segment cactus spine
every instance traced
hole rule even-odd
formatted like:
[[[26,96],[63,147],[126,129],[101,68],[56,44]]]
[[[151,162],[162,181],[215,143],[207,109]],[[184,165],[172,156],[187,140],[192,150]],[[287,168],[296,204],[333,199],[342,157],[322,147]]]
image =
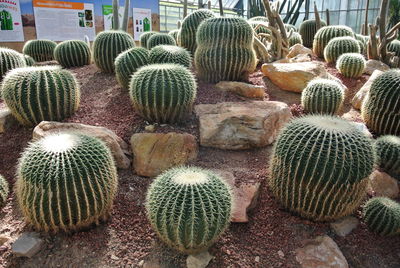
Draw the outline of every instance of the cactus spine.
[[[360,54],[356,53],[345,53],[340,56],[337,61],[336,67],[339,71],[340,73],[346,77],[355,78],[360,77],[364,71],[366,63],[364,58],[365,57]]]
[[[54,50],[57,45],[56,43],[50,40],[30,40],[24,44],[23,50],[23,54],[29,55],[30,56],[37,62],[39,62],[50,61],[54,59],[53,54],[54,54]]]
[[[129,88],[129,84],[132,74],[136,72],[139,68],[148,64],[149,62],[149,52],[147,49],[140,47],[135,47],[123,52],[116,58],[115,63],[115,71],[117,80],[120,85],[124,88]]]
[[[14,50],[6,48],[1,48],[0,46],[0,81],[2,81],[3,76],[9,71],[15,68],[23,67],[27,66],[26,65],[24,58],[21,54]]]
[[[351,37],[347,36],[343,37],[337,37],[330,40],[326,46],[324,50],[324,55],[325,61],[329,63],[332,62],[336,62],[340,55],[347,53],[360,53],[360,48],[358,42],[358,41]]]
[[[313,51],[318,57],[323,58],[324,54],[324,50],[327,45],[329,41],[336,37],[340,37],[347,36],[354,37],[354,35],[352,29],[346,26],[340,26],[337,25],[333,26],[325,26],[318,30],[314,37],[313,44]]]
[[[4,177],[0,175],[0,208],[2,208],[5,204],[6,203],[9,192],[9,186],[7,181]]]
[[[304,46],[312,49],[314,37],[317,31],[317,28],[316,21],[313,19],[310,20],[307,20],[303,21],[300,25],[299,32],[302,37],[303,43]],[[325,26],[327,25],[325,21],[321,20],[321,26]]]
[[[208,249],[228,227],[230,221],[232,208],[232,195],[229,187],[219,176],[208,170],[192,167],[185,167],[181,168],[173,168],[158,176],[151,185],[148,191],[146,201],[146,206],[148,218],[153,228],[161,239],[171,247],[188,254],[199,252]]]
[[[177,46],[165,45],[161,45],[154,47],[150,52],[150,61],[152,64],[163,63],[174,63],[182,65],[185,67],[189,68],[191,65],[191,60],[190,53],[185,49]]]
[[[154,47],[160,45],[176,45],[175,39],[171,36],[169,34],[161,33],[157,33],[155,34],[150,36],[147,42],[147,49],[151,50]]]
[[[292,32],[291,37],[290,35],[288,42],[289,40],[289,47],[291,47],[295,45],[296,44],[303,44],[302,38],[300,34],[296,32]]]
[[[390,175],[400,181],[400,137],[391,135],[386,135],[378,138],[375,143],[375,148],[377,156],[377,162],[380,168],[382,169]]]
[[[150,31],[151,32],[146,32],[141,35],[140,38],[140,43],[141,47],[148,49],[147,48],[147,44],[148,40],[152,35],[156,34],[156,32]]]
[[[64,68],[76,67],[80,66],[89,65],[91,61],[91,54],[90,49],[86,42],[79,40],[70,40],[59,43],[54,50],[54,56],[55,60],[59,62],[61,66],[66,67]]]
[[[381,235],[387,235],[387,236],[400,234],[400,204],[388,198],[384,197],[376,197],[369,200],[365,205],[363,211],[363,217],[365,222],[370,230],[377,233]]]

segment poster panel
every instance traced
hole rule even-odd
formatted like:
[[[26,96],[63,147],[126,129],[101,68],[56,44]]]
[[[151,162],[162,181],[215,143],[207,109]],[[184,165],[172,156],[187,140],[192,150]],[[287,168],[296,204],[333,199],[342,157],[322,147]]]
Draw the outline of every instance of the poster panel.
[[[0,42],[19,42],[24,41],[24,38],[22,22],[20,5],[19,0],[0,0]]]
[[[151,31],[152,27],[151,17],[151,9],[133,8],[133,26],[134,40],[139,42],[141,34],[145,32]]]

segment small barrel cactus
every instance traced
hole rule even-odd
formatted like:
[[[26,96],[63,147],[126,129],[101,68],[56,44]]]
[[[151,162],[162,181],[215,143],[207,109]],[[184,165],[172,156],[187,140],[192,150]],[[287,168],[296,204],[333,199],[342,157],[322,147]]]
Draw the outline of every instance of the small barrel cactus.
[[[268,18],[264,16],[257,16],[253,17],[247,20],[250,22],[253,21],[259,21],[268,23]]]
[[[313,51],[318,57],[323,58],[324,56],[324,50],[327,45],[332,38],[347,36],[354,37],[354,34],[351,28],[346,26],[336,25],[334,26],[327,26],[320,28],[316,34],[315,34],[313,42]]]
[[[391,135],[385,135],[378,138],[375,143],[375,149],[377,156],[377,163],[381,169],[396,179],[400,180],[400,137]]]
[[[0,80],[1,82],[3,76],[9,71],[15,68],[23,67],[27,66],[26,65],[24,58],[21,54],[14,50],[6,48],[1,48],[0,46]]]
[[[173,63],[180,64],[188,68],[191,66],[191,57],[189,52],[185,49],[181,47],[168,45],[160,45],[151,49],[150,54],[150,63],[154,64],[161,63]]]
[[[54,56],[55,60],[59,62],[60,65],[66,68],[73,67],[88,65],[91,63],[91,54],[90,49],[87,43],[83,41],[79,40],[70,40],[59,43],[54,50]]]
[[[313,115],[295,119],[287,125],[281,132],[274,147],[271,165],[269,184],[272,191],[285,208],[303,217],[317,221],[326,221],[335,220],[351,214],[358,207],[365,197],[366,189],[369,181],[368,177],[374,169],[374,154],[371,140],[367,137],[351,123],[338,117]]]
[[[344,99],[344,89],[342,85],[338,82],[333,80],[327,79],[315,79],[308,83],[307,87],[303,91],[301,97],[301,103],[304,109],[307,113],[316,114],[326,114],[333,115],[337,114],[341,107]]]
[[[50,40],[30,40],[24,44],[23,50],[23,54],[29,55],[30,56],[37,62],[39,62],[50,61],[54,59],[54,52],[55,48],[57,45],[56,43]]]
[[[284,24],[285,29],[288,33],[289,32],[292,30],[294,32],[298,32],[298,30],[296,26],[291,24]]]
[[[141,68],[132,76],[130,84],[130,96],[134,107],[147,121],[162,123],[173,123],[181,121],[190,116],[197,91],[197,86],[194,75],[186,68],[180,65],[174,64],[152,64]]]
[[[33,126],[45,120],[52,121],[59,121],[72,115],[79,108],[80,94],[80,90],[77,81],[72,73],[57,66],[44,66],[40,67],[28,67],[15,69],[9,72],[4,78],[1,89],[2,97],[16,119],[25,126]]]
[[[31,56],[27,55],[23,55],[26,65],[27,66],[33,66],[37,63],[36,62]]]
[[[295,45],[296,44],[301,44],[303,43],[302,38],[300,34],[296,32],[293,32],[290,37],[288,41],[289,41],[289,47],[291,47]]]
[[[170,169],[157,177],[153,182],[150,187],[147,194],[146,203],[147,214],[150,222],[153,228],[158,235],[167,245],[184,253],[191,254],[206,250],[216,241],[229,225],[231,215],[233,198],[229,186],[216,174],[211,171],[194,167],[183,167]]]
[[[0,175],[0,208],[2,208],[5,204],[6,203],[9,192],[9,186],[7,181],[4,177]]]
[[[400,57],[400,41],[398,40],[394,40],[392,41],[391,41],[387,47],[387,50],[390,52],[392,52],[396,55],[394,56]]]
[[[332,62],[336,62],[340,55],[347,53],[360,53],[360,48],[358,42],[358,41],[351,37],[347,36],[343,37],[337,37],[330,40],[326,46],[324,50],[324,55],[325,61],[329,63]]]
[[[151,36],[150,36],[147,42],[147,49],[151,50],[154,47],[160,45],[176,45],[175,39],[171,36],[165,33],[157,33]]]
[[[141,47],[148,49],[147,48],[147,43],[149,38],[153,35],[157,33],[158,32],[151,31],[143,33],[140,37],[140,43]]]
[[[365,62],[364,56],[358,53],[345,53],[340,56],[337,61],[336,66],[340,73],[346,77],[355,78],[360,77],[364,71],[366,64],[366,60]]]
[[[96,37],[93,44],[93,55],[94,61],[96,65],[101,71],[106,72],[114,72],[115,67],[114,62],[116,57],[122,52],[131,48],[135,46],[132,36],[127,33],[123,31],[115,30],[110,30],[108,31],[104,31],[99,33]]]
[[[138,47],[134,47],[118,55],[115,61],[115,71],[117,80],[120,85],[124,88],[129,88],[129,84],[132,74],[136,72],[139,68],[148,64],[149,64],[149,52],[146,48]]]
[[[306,20],[301,23],[300,25],[299,32],[302,37],[303,43],[304,46],[312,49],[314,37],[317,31],[317,27],[316,22],[314,19],[309,19],[311,20]],[[325,21],[321,20],[321,26],[325,26],[327,25]]]
[[[374,132],[381,135],[393,135],[400,136],[400,70],[390,70],[381,74],[374,80],[366,97],[363,103],[361,110],[362,117],[367,127]]]
[[[387,236],[400,234],[400,204],[395,201],[390,199],[386,197],[376,197],[369,200],[365,205],[363,209],[363,217],[366,224],[370,230],[381,235]]]
[[[179,31],[181,30],[178,29],[174,29],[176,30],[172,30],[167,33],[174,38],[175,42],[179,45],[178,40]]]
[[[199,26],[197,33],[197,47],[195,55],[195,63],[197,72],[200,79],[210,82],[229,81],[243,80],[247,79],[249,73],[253,72],[256,67],[256,55],[253,46],[253,30],[249,24],[242,18],[222,18],[212,18],[205,21]]]
[[[268,28],[268,23],[260,21],[248,21],[248,22],[253,29],[254,29],[256,34],[264,33],[266,34],[270,34],[271,32]]]
[[[66,133],[59,133],[47,136],[31,144],[24,152],[20,160],[17,172],[16,193],[18,202],[27,222],[33,225],[36,229],[56,232],[60,230],[69,231],[76,231],[106,219],[112,206],[118,183],[116,169],[112,154],[106,145],[97,138],[80,134]]]

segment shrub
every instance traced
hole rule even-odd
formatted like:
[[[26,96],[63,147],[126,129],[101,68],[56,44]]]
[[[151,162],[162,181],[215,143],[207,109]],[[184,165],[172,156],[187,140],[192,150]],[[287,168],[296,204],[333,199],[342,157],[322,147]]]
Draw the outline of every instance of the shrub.
[[[396,235],[400,234],[400,204],[388,198],[384,197],[376,197],[369,200],[365,205],[363,211],[363,217],[365,222],[370,230],[377,233],[381,235]]]
[[[91,64],[91,54],[89,46],[84,41],[78,40],[70,40],[59,43],[54,50],[54,56],[55,60],[59,62],[61,66],[65,67],[65,68],[82,66]]]
[[[360,53],[360,48],[358,42],[358,41],[351,37],[347,36],[343,37],[337,37],[330,40],[326,46],[324,50],[324,55],[325,61],[329,63],[332,62],[336,62],[340,55],[347,53]]]
[[[391,135],[386,135],[378,138],[375,143],[375,148],[377,155],[377,162],[380,168],[396,179],[400,180],[400,137]]]
[[[57,44],[54,42],[50,40],[30,40],[24,44],[23,50],[23,54],[29,55],[30,56],[37,62],[39,62],[50,61],[54,59],[53,54],[54,56],[54,50]]]
[[[115,61],[115,71],[117,80],[120,85],[124,88],[129,88],[129,84],[132,74],[136,72],[139,68],[148,64],[149,64],[149,52],[147,49],[140,47],[135,47],[125,51],[118,55]]]
[[[366,62],[363,55],[356,53],[345,53],[340,56],[337,61],[336,67],[339,71],[342,74],[346,77],[355,78],[359,77],[363,74],[366,64]]]
[[[354,34],[351,28],[344,26],[334,25],[336,26],[325,26],[318,30],[314,37],[313,44],[313,51],[318,57],[323,58],[324,54],[324,50],[331,39],[338,37],[342,37],[347,36],[354,37]]]
[[[151,49],[150,54],[150,63],[154,64],[161,63],[176,63],[188,68],[191,66],[191,57],[189,52],[185,49],[177,46],[165,45],[160,45]]]

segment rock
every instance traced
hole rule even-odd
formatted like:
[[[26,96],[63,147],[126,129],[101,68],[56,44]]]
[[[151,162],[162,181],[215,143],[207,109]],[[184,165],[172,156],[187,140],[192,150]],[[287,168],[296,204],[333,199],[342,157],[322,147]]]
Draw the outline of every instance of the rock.
[[[154,177],[172,167],[182,165],[194,160],[197,158],[198,150],[198,145],[194,136],[186,133],[182,134],[172,132],[167,134],[161,133],[136,133],[131,138],[131,143],[133,154],[133,168],[139,176]]]
[[[147,132],[151,132],[151,133],[155,131],[155,125],[149,125],[145,126],[145,131]]]
[[[138,265],[139,267],[143,267],[144,263],[144,260],[140,260],[142,261],[139,261]]]
[[[208,251],[204,251],[197,254],[189,255],[187,258],[186,262],[187,268],[205,268],[213,258],[213,257]]]
[[[371,75],[375,70],[386,71],[390,69],[390,67],[384,63],[378,60],[369,59],[371,60],[367,60],[365,70],[364,68],[364,73]]]
[[[262,147],[273,143],[277,136],[279,131],[291,118],[291,113],[289,107],[285,103],[273,101],[253,101],[249,102],[228,102],[213,104],[201,104],[196,106],[195,110],[200,122],[200,143],[202,146],[236,150],[258,147]]]
[[[312,61],[312,58],[310,54],[300,54],[292,58],[285,58],[272,62],[275,63],[287,63],[304,62],[308,62]]]
[[[4,245],[4,244],[10,240],[10,237],[5,235],[0,235],[0,246]]]
[[[12,127],[19,124],[16,118],[12,115],[10,110],[6,107],[2,107],[4,108],[0,108],[0,133],[4,133],[5,132]]]
[[[27,257],[29,258],[33,256],[38,252],[41,250],[44,241],[40,238],[38,233],[33,232],[29,232],[27,233],[23,233],[12,245],[12,252],[17,256]]]
[[[356,218],[352,216],[348,216],[331,223],[330,225],[334,232],[338,235],[343,237],[347,235],[358,226],[359,222],[360,221]]]
[[[364,123],[358,122],[349,122],[351,123],[366,136],[370,138],[372,138],[373,137],[371,133],[368,129]]]
[[[391,198],[395,198],[399,197],[399,186],[397,180],[392,177],[386,173],[376,170],[370,175],[369,179],[370,179],[368,188],[367,192],[372,195],[379,196],[381,196]]]
[[[264,75],[267,77],[276,85],[281,89],[284,90],[301,93],[306,86],[309,81],[315,78],[327,78],[328,74],[322,62],[312,61],[314,62],[287,63],[279,63],[263,64],[261,69]]]
[[[307,241],[304,247],[296,249],[296,260],[300,263],[302,268],[349,268],[347,261],[340,250],[336,243],[328,236],[324,235],[325,236],[319,236],[312,240]]]
[[[313,55],[313,51],[310,49],[305,47],[301,44],[296,44],[290,48],[289,53],[287,56],[288,58],[292,58],[298,56],[296,55],[304,54]]]
[[[353,107],[356,109],[360,110],[361,108],[362,103],[364,99],[368,93],[372,83],[376,78],[379,75],[384,72],[379,70],[375,70],[364,85],[360,88],[358,92],[356,93],[351,102]]]
[[[279,250],[278,252],[278,256],[281,258],[285,258],[283,257],[285,256],[282,250]]]
[[[47,135],[54,133],[66,131],[72,131],[70,132],[80,133],[98,138],[102,140],[108,146],[112,153],[114,157],[116,164],[118,168],[126,169],[130,167],[130,159],[125,155],[130,155],[129,149],[129,145],[125,142],[113,132],[107,128],[94,126],[76,123],[64,123],[48,121],[43,121],[34,128],[33,133],[33,140],[39,139]]]
[[[216,88],[222,91],[228,91],[244,97],[249,98],[263,99],[265,91],[263,86],[254,85],[246,83],[240,82],[225,81],[221,81],[215,85]]]
[[[255,257],[255,262],[259,263],[260,261],[260,257],[258,256]]]

